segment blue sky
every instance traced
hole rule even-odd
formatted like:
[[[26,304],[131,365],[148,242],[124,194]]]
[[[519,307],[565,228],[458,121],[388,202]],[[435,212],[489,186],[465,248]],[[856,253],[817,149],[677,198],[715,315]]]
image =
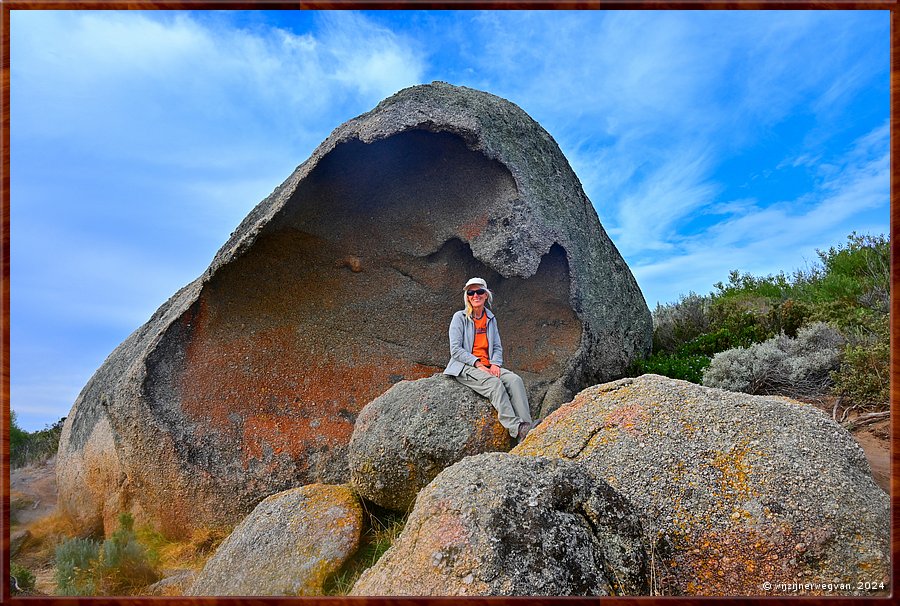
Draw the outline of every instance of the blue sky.
[[[706,293],[733,268],[759,275],[803,267],[816,260],[815,249],[842,243],[851,231],[876,234],[889,232],[889,11],[845,11],[349,12],[90,12],[12,11],[11,16],[11,405],[24,429],[35,430],[67,414],[77,394],[106,356],[178,288],[199,276],[242,218],[291,173],[334,128],[405,86],[440,80],[488,91],[515,102],[545,127],[565,152],[607,230],[635,274],[651,309],[690,291]]]

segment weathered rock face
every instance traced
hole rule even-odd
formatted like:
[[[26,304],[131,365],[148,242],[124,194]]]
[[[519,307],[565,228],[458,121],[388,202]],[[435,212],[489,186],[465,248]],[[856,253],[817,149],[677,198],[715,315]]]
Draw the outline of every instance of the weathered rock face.
[[[167,533],[182,533],[194,526],[237,521],[267,494],[316,481],[347,481],[347,448],[357,412],[401,378],[417,379],[443,369],[448,357],[447,329],[453,312],[462,306],[461,285],[474,274],[486,278],[494,293],[507,364],[524,378],[535,413],[550,411],[588,385],[620,376],[632,358],[648,350],[652,331],[649,311],[628,268],[605,233],[576,176],[550,135],[514,104],[486,93],[437,82],[404,90],[335,130],[294,173],[247,216],[201,277],[178,292],[114,352],[86,386],[68,419],[60,452],[75,466],[98,418],[108,418],[111,439],[105,441],[103,478],[118,478],[112,489],[103,481],[90,500],[68,508],[73,518],[94,524],[110,499],[142,514]],[[60,475],[60,492],[69,503],[84,484]]]
[[[221,596],[254,595],[295,596],[320,595],[327,576],[336,571],[358,549],[362,524],[362,511],[358,500],[347,486],[311,485],[273,495],[261,502],[245,520],[240,523],[207,563],[187,593],[194,596]]]
[[[494,451],[508,451],[513,444],[509,434],[497,419],[497,415],[490,402],[448,376],[439,374],[412,382],[400,382],[364,408],[358,417],[349,447],[349,463],[351,483],[361,495],[383,507],[400,511],[408,511],[419,491],[431,481],[439,472],[467,456]]]
[[[647,593],[648,566],[639,523],[629,503],[601,480],[592,478],[580,466],[557,460],[514,456],[506,453],[488,453],[467,458],[443,471],[420,493],[401,536],[373,567],[364,572],[351,591],[351,595],[449,595],[635,595]]]
[[[673,553],[658,561],[674,593],[700,595],[767,595],[764,583],[828,583],[865,576],[870,582],[890,579],[889,504],[887,496],[873,481],[863,452],[850,435],[827,415],[809,405],[776,396],[752,396],[709,388],[653,375],[588,388],[544,421],[513,452],[521,455],[550,456],[575,461],[625,495],[640,512],[645,528],[667,538]]]

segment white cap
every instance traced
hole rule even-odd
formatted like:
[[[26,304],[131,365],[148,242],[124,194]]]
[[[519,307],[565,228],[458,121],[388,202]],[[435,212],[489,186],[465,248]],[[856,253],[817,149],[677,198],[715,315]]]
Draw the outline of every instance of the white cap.
[[[468,289],[471,285],[478,285],[486,289],[487,289],[487,284],[485,280],[479,277],[472,277],[465,285],[464,289]]]

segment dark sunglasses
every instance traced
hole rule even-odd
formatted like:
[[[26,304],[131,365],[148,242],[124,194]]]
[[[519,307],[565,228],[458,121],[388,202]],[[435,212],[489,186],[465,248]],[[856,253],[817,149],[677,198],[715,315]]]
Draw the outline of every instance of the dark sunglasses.
[[[481,295],[485,294],[486,290],[482,288],[474,290],[467,290],[466,293],[468,296]]]

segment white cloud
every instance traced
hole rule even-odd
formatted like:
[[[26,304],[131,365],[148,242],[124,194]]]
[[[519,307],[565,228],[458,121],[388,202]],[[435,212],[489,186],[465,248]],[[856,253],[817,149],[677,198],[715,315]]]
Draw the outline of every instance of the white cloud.
[[[323,14],[324,25],[320,33],[295,34],[282,30],[246,30],[216,23],[202,23],[183,13],[15,11],[11,20],[13,129],[20,137],[78,138],[106,152],[181,166],[232,159],[232,168],[242,157],[254,153],[269,157],[287,151],[285,143],[317,144],[333,126],[386,95],[419,81],[424,65],[419,53],[402,38],[356,14],[337,15]],[[330,118],[352,105],[348,115]],[[272,133],[280,133],[271,152]]]

